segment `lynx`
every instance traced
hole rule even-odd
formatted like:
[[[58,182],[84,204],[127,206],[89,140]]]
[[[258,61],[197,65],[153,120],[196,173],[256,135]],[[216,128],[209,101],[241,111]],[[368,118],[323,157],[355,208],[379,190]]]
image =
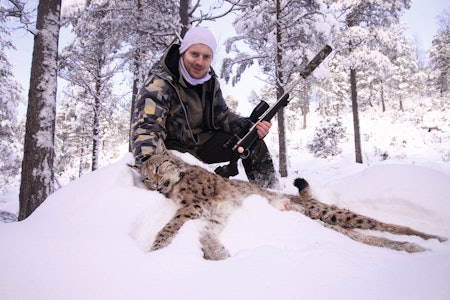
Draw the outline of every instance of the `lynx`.
[[[314,219],[320,220],[324,226],[337,231],[359,242],[374,246],[384,247],[400,251],[415,252],[427,250],[416,243],[395,241],[382,237],[367,235],[354,229],[366,229],[387,232],[400,235],[416,235],[426,240],[432,238],[444,242],[446,238],[421,232],[408,227],[385,223],[376,220],[353,212],[320,202],[312,197],[309,185],[304,179],[299,178],[295,180],[294,184],[299,190],[299,195],[282,194],[262,188],[249,182],[224,178],[201,167],[188,164],[167,150],[160,141],[154,154],[140,166],[132,166],[140,172],[142,181],[149,190],[158,191],[177,204],[178,209],[175,215],[159,232],[151,248],[151,252],[168,246],[184,223],[189,220],[198,219],[205,221],[205,225],[200,236],[200,241],[205,259],[218,260],[229,258],[229,253],[219,240],[218,236],[231,213],[240,206],[245,198],[254,194],[260,195],[268,200],[271,205],[280,210],[292,210]]]

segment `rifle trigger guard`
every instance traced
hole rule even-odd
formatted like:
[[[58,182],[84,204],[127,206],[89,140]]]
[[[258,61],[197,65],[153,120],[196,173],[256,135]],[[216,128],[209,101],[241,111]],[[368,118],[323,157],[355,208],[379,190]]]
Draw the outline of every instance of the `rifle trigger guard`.
[[[245,149],[243,153],[240,155],[242,159],[247,159],[249,157],[250,153],[250,151],[246,149]]]

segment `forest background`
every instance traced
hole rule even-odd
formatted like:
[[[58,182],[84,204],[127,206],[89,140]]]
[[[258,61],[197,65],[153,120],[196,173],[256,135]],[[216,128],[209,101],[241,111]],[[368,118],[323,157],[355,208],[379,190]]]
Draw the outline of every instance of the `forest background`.
[[[361,136],[359,129],[359,113],[369,110],[396,111],[395,119],[410,122],[421,129],[435,133],[437,143],[448,130],[449,120],[444,117],[449,107],[448,77],[449,71],[449,11],[444,9],[434,21],[436,31],[428,34],[432,44],[420,45],[420,40],[411,40],[401,18],[415,1],[352,1],[176,1],[63,1],[58,31],[58,60],[50,66],[58,73],[58,84],[54,95],[45,95],[42,103],[56,103],[53,121],[56,129],[45,131],[55,139],[32,149],[44,154],[42,161],[31,159],[37,164],[26,171],[28,177],[37,177],[43,190],[33,202],[32,209],[24,213],[23,219],[50,194],[61,186],[108,163],[119,156],[128,142],[131,108],[136,90],[142,83],[149,69],[168,45],[176,40],[188,26],[199,25],[213,28],[222,47],[215,60],[214,68],[222,78],[224,92],[231,107],[246,116],[259,99],[277,99],[298,76],[300,70],[311,57],[327,43],[333,46],[334,52],[313,77],[295,87],[291,95],[292,100],[285,113],[278,116],[278,124],[271,141],[280,145],[277,156],[281,177],[288,169],[285,144],[288,136],[308,127],[307,114],[315,113],[322,119],[313,139],[300,146],[325,159],[340,153],[339,142],[347,138],[355,138],[355,160],[362,163]],[[0,25],[1,39],[1,142],[0,187],[3,193],[18,188],[24,177],[23,171],[25,126],[32,119],[24,116],[27,108],[26,94],[30,77],[30,50],[11,52],[24,41],[29,45],[31,36],[39,36],[43,31],[36,30],[37,1],[2,1]],[[354,115],[354,131],[343,130],[342,116],[349,113]],[[403,103],[408,99],[429,97],[430,101],[417,103],[417,108],[404,108]],[[423,111],[441,113],[431,122],[424,122]],[[41,121],[54,113],[44,110],[37,113]],[[442,150],[442,161],[450,162],[450,151]],[[382,150],[376,149],[381,157],[390,155]],[[23,201],[34,198],[23,192]],[[421,17],[417,17],[417,23],[426,28]],[[445,6],[445,1],[437,1],[432,4]],[[29,92],[28,101],[35,100]]]

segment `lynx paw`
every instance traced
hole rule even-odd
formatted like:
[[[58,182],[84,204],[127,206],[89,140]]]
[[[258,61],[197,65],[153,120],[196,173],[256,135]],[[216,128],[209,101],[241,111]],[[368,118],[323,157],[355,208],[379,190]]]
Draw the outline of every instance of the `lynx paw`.
[[[223,260],[229,257],[230,256],[228,251],[227,250],[220,242],[216,240],[212,240],[208,239],[208,240],[203,239],[201,240],[202,246],[202,250],[204,254],[204,258],[210,260]]]
[[[157,237],[153,243],[151,248],[150,251],[154,251],[159,250],[168,246],[172,239],[166,239],[161,237]]]

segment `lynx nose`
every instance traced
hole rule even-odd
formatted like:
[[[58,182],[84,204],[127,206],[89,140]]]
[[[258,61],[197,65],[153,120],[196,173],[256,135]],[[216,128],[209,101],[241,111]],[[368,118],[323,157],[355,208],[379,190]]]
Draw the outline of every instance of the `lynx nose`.
[[[170,184],[170,180],[168,180],[164,181],[161,185],[158,185],[157,190],[158,192],[165,191],[166,189]]]

